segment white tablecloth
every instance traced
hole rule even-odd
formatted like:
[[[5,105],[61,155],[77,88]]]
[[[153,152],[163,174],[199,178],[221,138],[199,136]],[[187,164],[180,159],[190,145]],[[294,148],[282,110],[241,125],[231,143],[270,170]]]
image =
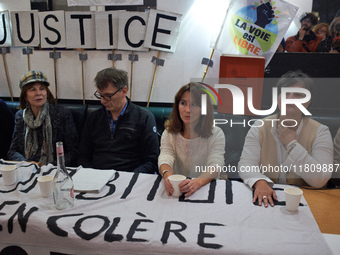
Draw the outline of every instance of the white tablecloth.
[[[300,202],[305,206],[300,206],[297,213],[288,212],[282,204],[271,208],[264,208],[252,204],[252,191],[241,182],[219,180],[203,187],[188,199],[169,197],[165,191],[160,177],[152,175],[117,172],[113,180],[109,182],[99,194],[76,193],[75,207],[67,210],[59,211],[54,208],[53,197],[42,198],[36,180],[41,174],[54,174],[55,168],[50,165],[40,169],[26,163],[19,168],[19,181],[17,185],[5,186],[0,176],[0,254],[20,254],[17,250],[21,250],[26,254],[53,254],[53,252],[71,254],[226,254],[332,254],[321,233],[304,198]],[[275,185],[279,201],[284,202],[284,185]]]

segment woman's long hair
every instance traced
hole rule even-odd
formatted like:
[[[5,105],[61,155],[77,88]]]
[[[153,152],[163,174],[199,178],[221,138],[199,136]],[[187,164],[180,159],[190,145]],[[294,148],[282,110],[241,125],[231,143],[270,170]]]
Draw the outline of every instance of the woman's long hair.
[[[181,100],[183,95],[186,91],[190,91],[190,100],[195,103],[201,107],[201,95],[206,93],[203,86],[198,83],[192,82],[183,86],[182,86],[175,96],[175,100],[172,111],[168,119],[165,123],[165,127],[169,132],[176,133],[180,133],[184,132],[184,123],[180,117],[179,110],[179,104]],[[214,116],[213,107],[210,100],[209,96],[207,95],[207,115],[201,115],[198,123],[194,128],[200,137],[204,137],[206,138],[212,135],[213,122]]]

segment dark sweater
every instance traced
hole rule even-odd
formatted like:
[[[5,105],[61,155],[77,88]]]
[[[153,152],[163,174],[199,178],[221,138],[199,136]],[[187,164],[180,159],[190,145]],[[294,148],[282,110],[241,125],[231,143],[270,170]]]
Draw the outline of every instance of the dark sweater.
[[[11,139],[14,127],[14,115],[13,113],[4,101],[0,99],[0,158],[5,159],[7,159],[7,153],[9,149],[11,143]]]
[[[92,113],[87,118],[82,135],[79,151],[78,164],[86,167],[100,169],[113,169],[121,171],[145,173],[155,173],[157,170],[157,161],[159,153],[159,143],[156,131],[156,123],[153,114],[149,111],[134,104],[127,98],[128,105],[123,115],[118,120],[115,126],[113,135],[111,134],[108,121],[106,109],[103,107]]]
[[[74,166],[76,156],[79,143],[78,142],[78,137],[73,118],[72,114],[68,108],[63,107],[59,105],[49,105],[49,112],[51,120],[52,130],[52,146],[53,150],[54,162],[49,162],[56,165],[56,155],[55,151],[56,147],[56,142],[62,141],[63,143],[65,158],[65,162],[66,166]],[[26,130],[26,125],[23,118],[23,111],[19,110],[15,116],[15,126],[11,145],[10,149],[8,153],[8,159],[18,161],[23,161],[27,160],[24,155],[25,136]],[[40,160],[37,157],[36,161]],[[39,143],[43,143],[40,140]]]

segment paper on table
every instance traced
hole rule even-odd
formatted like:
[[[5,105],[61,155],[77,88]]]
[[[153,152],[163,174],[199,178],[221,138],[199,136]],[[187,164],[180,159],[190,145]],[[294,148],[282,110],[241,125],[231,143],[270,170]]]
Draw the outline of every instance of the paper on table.
[[[114,170],[100,170],[88,168],[80,168],[72,177],[74,185],[74,190],[77,192],[90,192],[99,193],[102,188],[107,184],[107,182],[111,180],[114,175],[116,171]]]

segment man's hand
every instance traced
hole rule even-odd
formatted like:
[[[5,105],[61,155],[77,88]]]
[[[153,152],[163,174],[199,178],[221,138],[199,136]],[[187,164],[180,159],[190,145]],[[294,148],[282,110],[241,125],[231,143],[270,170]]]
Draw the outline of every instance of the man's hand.
[[[279,139],[284,146],[287,146],[291,141],[296,140],[297,135],[295,130],[291,129],[292,128],[282,126],[280,123],[277,126],[277,134]]]

